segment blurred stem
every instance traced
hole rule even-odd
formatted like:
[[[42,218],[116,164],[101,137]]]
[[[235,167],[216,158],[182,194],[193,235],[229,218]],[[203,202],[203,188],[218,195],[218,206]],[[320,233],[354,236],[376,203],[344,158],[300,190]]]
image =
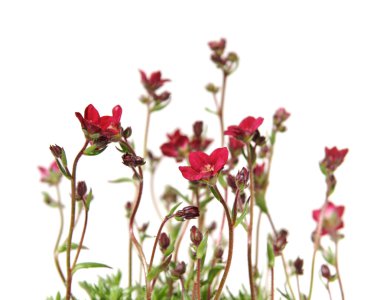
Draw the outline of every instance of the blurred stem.
[[[299,298],[299,300],[303,300],[302,295],[300,288],[299,276],[300,275],[296,274],[297,287]]]
[[[221,138],[221,146],[223,147],[225,143],[224,134],[224,107],[226,90],[227,78],[228,74],[227,76],[226,72],[223,72],[223,78],[222,85],[221,98],[220,105],[218,108],[218,114],[220,122]]]
[[[151,173],[150,184],[150,189],[153,205],[160,220],[164,219],[163,218],[163,214],[162,216],[158,203],[154,187],[155,179],[155,170],[152,169]]]
[[[327,282],[326,287],[327,290],[329,295],[329,299],[332,300],[331,289],[330,291],[330,286],[329,282]]]
[[[200,290],[201,284],[201,259],[197,259],[197,294],[198,300],[201,300],[201,288]]]
[[[212,186],[214,187],[209,187],[214,189],[217,194],[221,204],[222,204],[227,218],[228,227],[229,231],[229,241],[228,255],[226,264],[222,278],[217,291],[216,293],[215,300],[218,300],[221,296],[222,290],[228,275],[229,270],[232,262],[233,250],[234,234],[233,230],[234,230],[228,206],[220,193],[216,185]]]
[[[321,235],[322,231],[323,220],[328,203],[328,193],[326,193],[326,195],[324,203],[322,207],[320,215],[317,226],[314,243],[314,248],[312,260],[311,275],[310,280],[310,284],[308,298],[306,299],[311,300],[313,288],[314,279],[315,263],[317,251],[319,250],[320,242]]]
[[[147,103],[147,113],[146,118],[145,131],[144,138],[143,153],[143,157],[146,158],[148,153],[147,152],[147,148],[148,138],[150,122],[151,112],[150,107],[150,103]]]
[[[86,139],[85,143],[75,158],[72,169],[71,184],[71,212],[69,232],[67,240],[66,259],[67,276],[66,293],[66,300],[70,300],[71,296],[72,275],[71,262],[71,252],[72,240],[75,222],[76,195],[76,174],[78,162],[89,143],[90,142]]]
[[[78,258],[83,246],[83,243],[87,227],[88,219],[88,208],[86,207],[86,203],[84,199],[82,199],[83,206],[85,207],[85,216],[83,228],[81,238],[79,243],[74,261],[72,265],[72,269],[74,269],[76,265]]]
[[[60,222],[58,234],[54,249],[54,259],[56,268],[63,283],[66,285],[66,280],[59,262],[58,254],[59,256],[58,248],[59,248],[63,232],[64,224],[63,206],[62,205],[60,189],[58,184],[54,187],[56,187],[57,199],[59,214],[60,218]]]
[[[181,299],[184,300],[184,297],[186,293],[184,284],[184,280],[182,276],[179,278],[182,291]]]
[[[338,240],[335,240],[335,264],[336,272],[340,289],[341,295],[342,300],[344,300],[345,299],[343,287],[340,272],[338,262]]]
[[[256,300],[256,295],[253,269],[252,256],[252,234],[254,218],[255,193],[254,188],[255,190],[254,183],[254,175],[253,168],[254,170],[253,154],[251,150],[251,147],[249,143],[247,143],[248,168],[249,172],[249,178],[250,182],[249,186],[250,192],[250,205],[249,222],[247,232],[247,253],[248,267],[249,279],[251,298],[252,300]]]
[[[133,239],[129,238],[128,256],[128,266],[129,266],[128,270],[129,274],[128,279],[128,287],[131,288],[132,286],[132,240]]]
[[[148,269],[148,273],[151,270],[153,263],[154,258],[157,245],[161,232],[165,224],[168,220],[174,216],[175,215],[170,215],[172,216],[166,216],[162,222],[160,226],[157,234],[155,240],[151,255],[150,261]]]
[[[259,238],[260,228],[262,216],[262,212],[260,209],[258,216],[257,226],[256,231],[256,236],[255,253],[255,257],[254,272],[254,276],[255,276],[258,269],[259,250]]]
[[[275,295],[274,288],[274,267],[270,267],[271,279],[271,300],[274,300],[274,293]],[[295,299],[294,297],[293,299]]]

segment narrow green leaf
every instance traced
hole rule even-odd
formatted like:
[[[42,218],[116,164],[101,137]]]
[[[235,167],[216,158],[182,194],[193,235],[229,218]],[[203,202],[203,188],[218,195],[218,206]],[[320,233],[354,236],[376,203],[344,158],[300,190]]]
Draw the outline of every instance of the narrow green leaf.
[[[213,186],[209,186],[209,188],[210,190],[217,200],[221,201],[224,199],[221,199],[218,193],[214,187]]]
[[[165,101],[167,102],[159,103],[155,104],[151,109],[150,112],[152,113],[158,111],[159,111],[165,108],[169,105],[170,101]]]
[[[113,269],[109,266],[101,263],[89,262],[85,262],[83,263],[79,263],[75,265],[72,272],[73,274],[77,271],[81,269],[94,268],[108,268]]]
[[[221,171],[218,176],[218,181],[224,189],[227,187],[227,183],[225,179],[224,175]]]
[[[271,241],[268,240],[267,243],[267,250],[268,266],[269,268],[273,268],[274,267],[275,259],[274,251],[273,246],[271,242]]]
[[[263,192],[259,192],[261,193],[257,193],[255,198],[256,202],[256,205],[260,208],[263,213],[267,213],[268,211],[267,207],[266,202],[265,196]]]
[[[206,255],[207,249],[208,236],[209,235],[205,234],[202,240],[197,249],[197,251],[196,255],[197,259],[201,259]]]
[[[109,180],[109,183],[120,183],[129,182],[133,182],[134,180],[130,178],[124,177],[116,179],[112,180]]]
[[[161,266],[157,266],[159,267],[152,267],[150,271],[148,273],[147,277],[148,281],[150,281],[157,277],[162,270]]]
[[[56,162],[61,172],[67,179],[71,180],[71,178],[67,173],[65,169],[62,165],[60,161],[61,160],[56,159]]]
[[[85,202],[87,212],[88,211],[90,207],[90,205],[94,197],[93,196],[92,190],[91,188],[87,196]]]
[[[66,154],[64,149],[62,148],[61,160],[64,167],[68,166],[67,165],[67,159]]]
[[[243,211],[239,217],[237,219],[234,225],[235,228],[244,220],[249,211],[249,203],[247,202],[244,207]]]
[[[58,253],[61,253],[66,252],[67,248],[67,244],[65,243],[63,244],[57,249]],[[79,245],[75,243],[72,243],[71,246],[71,250],[75,250],[78,249]],[[82,249],[88,250],[88,247],[84,246],[85,245],[82,245]]]
[[[174,243],[171,243],[165,251],[164,254],[165,258],[166,257],[173,253],[173,252],[175,248]]]
[[[173,214],[176,210],[182,203],[183,202],[180,202],[178,203],[174,206],[172,208],[169,212],[168,214],[169,216],[173,215]]]
[[[215,111],[211,109],[206,107],[205,110],[210,113],[217,115],[219,114]]]
[[[213,283],[212,282],[219,272],[225,268],[224,265],[215,265],[215,266],[211,268],[208,274],[207,283],[209,284]]]

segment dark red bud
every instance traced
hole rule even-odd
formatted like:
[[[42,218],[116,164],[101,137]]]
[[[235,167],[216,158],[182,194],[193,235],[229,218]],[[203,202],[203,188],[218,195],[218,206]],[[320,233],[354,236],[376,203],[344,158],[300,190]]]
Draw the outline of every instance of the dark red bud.
[[[201,121],[196,121],[193,125],[193,131],[195,136],[200,137],[202,135],[203,129],[203,122]]]
[[[198,207],[194,206],[188,206],[180,210],[179,210],[175,213],[175,217],[177,217],[182,218],[186,220],[193,219],[199,217],[199,211]]]
[[[52,145],[49,147],[51,152],[55,158],[60,159],[62,156],[63,148],[57,145]]]
[[[200,244],[203,238],[203,235],[196,226],[192,226],[190,230],[190,238],[193,244],[197,246]]]
[[[170,243],[170,239],[166,233],[161,233],[159,239],[160,250],[163,252],[169,247]]]
[[[79,199],[84,199],[85,194],[86,196],[87,188],[86,183],[83,181],[79,181],[77,185],[77,194]]]
[[[222,257],[224,252],[223,248],[219,247],[215,250],[214,255],[217,260],[222,260]]]
[[[145,164],[145,160],[141,157],[135,155],[129,154],[131,153],[127,153],[122,156],[123,164],[127,165],[126,166],[134,168],[135,167],[140,166]]]
[[[185,262],[181,261],[183,262],[177,263],[177,264],[174,269],[173,269],[171,273],[172,273],[172,275],[179,278],[180,277],[184,274],[185,274],[186,270],[186,266]]]
[[[321,267],[321,273],[322,277],[327,278],[325,279],[330,280],[332,276],[331,277],[331,273],[329,267],[325,264],[324,263]]]
[[[169,99],[171,95],[171,93],[167,91],[164,91],[164,92],[158,95],[156,95],[154,96],[155,100],[161,102],[165,101]]]
[[[275,255],[277,256],[281,255],[281,254],[285,247],[287,243],[287,239],[288,233],[286,230],[282,229],[277,233],[277,235],[273,242],[273,247]]]
[[[294,265],[295,271],[297,275],[303,275],[303,265],[304,261],[298,257],[294,262]]]
[[[235,180],[236,180],[236,184],[241,190],[248,186],[249,174],[248,170],[244,167],[237,173]]]
[[[149,222],[145,222],[147,223],[143,223],[141,227],[137,229],[142,233],[145,233],[147,231],[149,224]]]

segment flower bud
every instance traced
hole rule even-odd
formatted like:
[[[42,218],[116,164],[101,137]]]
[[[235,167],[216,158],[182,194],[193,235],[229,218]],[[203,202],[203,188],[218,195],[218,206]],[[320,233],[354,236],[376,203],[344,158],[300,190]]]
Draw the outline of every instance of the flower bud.
[[[304,261],[298,257],[294,262],[293,264],[295,269],[295,273],[298,275],[303,275],[303,265]]]
[[[169,99],[171,95],[171,93],[167,91],[164,91],[164,92],[158,95],[154,95],[154,99],[159,102],[163,102]]]
[[[195,136],[200,137],[202,135],[203,129],[203,122],[201,121],[196,121],[193,125],[193,131]]]
[[[85,196],[87,192],[87,187],[85,181],[79,181],[77,185],[77,194],[79,199],[84,199]]]
[[[249,174],[248,170],[244,167],[237,173],[236,178],[235,177],[237,188],[238,186],[240,190],[243,190],[248,186]]]
[[[184,207],[182,210],[178,210],[175,214],[175,217],[181,218],[184,220],[188,220],[193,219],[199,217],[199,211],[198,207],[194,206],[186,206],[188,207]]]
[[[135,167],[140,166],[145,164],[145,160],[142,157],[130,154],[131,153],[127,153],[122,156],[123,164],[127,165],[126,166],[134,168]]]
[[[281,229],[277,234],[273,242],[273,248],[275,255],[276,256],[282,255],[281,254],[287,243],[287,239],[288,233],[285,229]]]
[[[233,63],[237,62],[239,59],[238,55],[234,52],[230,52],[229,54],[228,52],[227,59],[227,60]]]
[[[62,156],[63,148],[57,145],[52,145],[49,147],[51,152],[55,158],[60,159]]]
[[[160,250],[163,252],[169,247],[170,243],[170,239],[166,233],[161,233],[159,237],[159,242]]]
[[[139,232],[141,233],[145,233],[147,231],[149,224],[149,222],[145,222],[147,223],[143,223],[141,227],[138,228]]]
[[[219,88],[212,83],[208,83],[210,84],[207,84],[205,88],[206,88],[207,91],[213,94],[214,94],[218,93],[219,89]]]
[[[218,246],[215,250],[214,255],[216,260],[221,261],[223,256],[224,251],[223,248],[219,247]]]
[[[237,188],[236,181],[236,177],[232,175],[228,174],[227,177],[227,183],[229,187],[231,187],[234,192],[235,192]]]
[[[215,221],[214,221],[207,227],[207,231],[209,234],[216,229],[217,225]]]
[[[178,277],[179,279],[184,273],[185,275],[186,270],[186,266],[185,262],[181,261],[183,262],[177,263],[177,264],[174,269],[173,269],[171,273],[174,277]]]
[[[325,264],[324,263],[321,267],[321,273],[322,277],[326,278],[328,281],[331,280],[332,277],[331,274],[329,267]]]
[[[190,238],[193,244],[197,246],[200,244],[203,238],[203,235],[196,226],[192,226],[190,230]]]
[[[130,126],[126,128],[123,132],[123,136],[126,140],[127,139],[132,135],[132,129]]]

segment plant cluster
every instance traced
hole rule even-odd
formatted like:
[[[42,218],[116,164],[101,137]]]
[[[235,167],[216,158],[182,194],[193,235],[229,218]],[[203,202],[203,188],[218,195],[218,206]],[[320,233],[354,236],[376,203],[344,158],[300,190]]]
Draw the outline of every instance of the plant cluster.
[[[81,250],[87,249],[84,244],[93,196],[85,181],[78,181],[76,176],[79,161],[84,156],[101,155],[112,143],[121,154],[121,160],[130,176],[113,181],[132,183],[136,191],[133,202],[127,202],[125,208],[129,226],[128,285],[121,287],[121,270],[114,275],[99,279],[98,283],[78,282],[91,299],[196,299],[201,300],[218,299],[274,299],[276,291],[285,299],[298,300],[311,299],[317,267],[330,299],[331,284],[336,280],[344,300],[343,286],[338,264],[338,244],[342,237],[344,206],[334,204],[331,200],[337,182],[335,171],[343,162],[348,149],[326,148],[320,167],[326,182],[326,195],[321,207],[311,212],[316,225],[312,235],[313,250],[309,287],[300,287],[299,277],[304,275],[303,259],[296,257],[289,260],[284,256],[287,245],[288,230],[277,227],[271,216],[270,204],[267,200],[272,159],[277,138],[286,131],[286,122],[290,115],[284,108],[276,109],[272,119],[272,128],[269,135],[263,135],[260,130],[265,118],[248,115],[238,125],[224,126],[224,107],[228,79],[238,69],[239,57],[235,52],[227,52],[225,38],[208,44],[211,51],[211,60],[222,74],[221,85],[209,83],[206,87],[215,105],[215,110],[206,109],[216,117],[220,127],[220,144],[206,136],[203,121],[194,121],[192,134],[188,136],[175,127],[160,148],[161,154],[149,152],[149,129],[152,115],[165,108],[171,101],[171,92],[161,90],[170,80],[162,78],[161,71],[154,72],[148,76],[144,71],[139,71],[144,92],[139,101],[147,108],[143,147],[141,151],[133,144],[131,127],[124,128],[121,124],[122,109],[120,105],[114,106],[111,116],[101,116],[96,108],[91,104],[86,107],[84,114],[76,113],[84,135],[83,145],[70,166],[63,147],[56,145],[49,146],[55,160],[48,168],[40,167],[41,181],[55,188],[57,192],[56,198],[44,191],[44,200],[46,204],[57,209],[59,213],[60,225],[54,249],[54,262],[65,291],[49,299],[77,299],[73,290],[75,274],[83,268],[110,268],[106,264],[80,261]],[[188,191],[182,191],[168,184],[159,204],[153,188],[147,191],[145,176],[148,171],[153,181],[162,159],[173,159],[178,165],[178,175],[188,182]],[[238,250],[240,255],[245,255],[249,286],[241,288],[237,295],[230,292],[226,284],[234,254]],[[148,223],[138,224],[137,218],[141,201],[151,201],[161,222],[160,228],[149,228]],[[260,226],[263,218],[268,218],[271,228],[263,247],[259,242]],[[71,182],[70,201],[63,204],[60,188],[63,179]],[[209,212],[209,204],[215,201],[219,203],[224,212],[222,220],[215,220],[215,215]],[[142,270],[142,279],[135,276],[131,266],[133,257],[139,257]],[[275,271],[285,273],[286,282],[276,289]],[[266,269],[259,269],[259,250],[267,253]],[[235,231],[240,226],[246,233],[246,239],[235,241]],[[329,237],[333,247],[322,245],[322,237]],[[326,262],[320,266],[316,266],[316,258],[319,253]],[[78,229],[81,233],[79,242],[73,242],[73,234]],[[143,242],[150,238],[154,239],[153,248],[149,249]],[[182,257],[179,248],[188,248],[188,258]],[[68,222],[65,222],[64,207],[67,207]],[[190,245],[183,241],[187,234],[190,240]],[[233,248],[236,242],[246,247]],[[144,193],[151,193],[149,197],[142,197]],[[67,237],[63,237],[66,223]]]

